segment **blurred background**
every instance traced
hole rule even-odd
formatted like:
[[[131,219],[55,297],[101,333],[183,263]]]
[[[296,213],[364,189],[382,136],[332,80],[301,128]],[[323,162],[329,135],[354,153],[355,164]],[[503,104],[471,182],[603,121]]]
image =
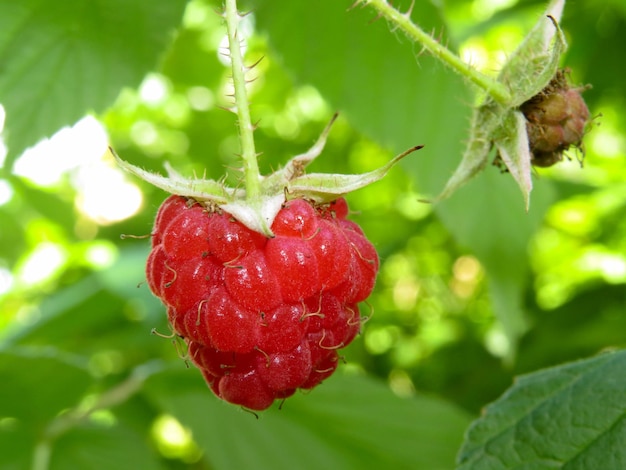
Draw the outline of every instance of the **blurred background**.
[[[522,196],[509,176],[492,167],[437,207],[419,200],[435,196],[460,160],[474,96],[471,86],[444,68],[366,8],[349,9],[352,1],[278,2],[263,0],[241,4],[251,11],[242,26],[248,64],[261,61],[250,73],[250,91],[261,169],[266,173],[311,146],[336,110],[340,113],[324,152],[310,171],[354,173],[372,170],[412,145],[426,145],[380,182],[347,196],[354,216],[379,251],[382,263],[376,289],[362,311],[374,314],[359,337],[344,352],[345,362],[335,376],[307,395],[300,394],[259,418],[216,400],[170,340],[151,334],[152,328],[167,336],[166,312],[145,284],[144,268],[153,216],[167,194],[121,171],[105,149],[111,144],[125,161],[161,173],[166,160],[183,175],[204,175],[236,184],[238,143],[235,116],[228,112],[229,75],[223,53],[226,40],[217,0],[100,2],[100,10],[74,0],[59,11],[40,2],[0,2],[0,16],[23,29],[5,28],[0,40],[3,67],[0,87],[5,143],[0,198],[0,468],[196,468],[383,468],[451,468],[467,424],[511,385],[513,376],[626,345],[626,90],[625,86],[626,1],[618,0],[568,2],[561,22],[570,46],[563,62],[574,85],[591,86],[583,93],[593,117],[582,152],[573,150],[562,164],[535,172],[530,212],[524,212]],[[539,17],[546,3],[527,0],[448,0],[417,3],[411,18],[481,71],[494,75]],[[130,19],[114,28],[119,15]],[[134,51],[146,60],[134,62]]]

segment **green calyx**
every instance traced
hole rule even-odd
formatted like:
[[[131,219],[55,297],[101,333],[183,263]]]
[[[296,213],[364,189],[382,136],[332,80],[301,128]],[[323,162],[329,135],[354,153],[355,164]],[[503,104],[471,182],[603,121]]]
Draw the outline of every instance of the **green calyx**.
[[[543,119],[529,117],[523,110],[524,105],[538,96],[542,98],[557,75],[560,59],[567,47],[564,35],[559,25],[566,0],[551,0],[544,13],[516,50],[508,58],[497,77],[488,76],[475,69],[414,23],[411,18],[412,7],[405,13],[401,13],[386,0],[357,0],[355,5],[362,4],[370,7],[397,29],[477,88],[481,94],[478,105],[473,112],[469,136],[462,160],[434,202],[447,198],[470,179],[483,170],[495,154],[494,163],[513,177],[521,191],[528,210],[532,185],[532,166],[547,166],[562,159],[562,153],[570,144],[582,149],[581,139],[587,124],[585,101],[571,93],[564,99],[577,101],[568,124],[542,123]],[[541,103],[542,109],[555,106],[550,103]],[[553,134],[546,139],[545,134]]]
[[[558,73],[559,61],[568,46],[558,23],[563,11],[565,0],[552,0],[548,6],[544,14],[504,65],[497,78],[498,83],[507,87],[510,96],[507,101],[498,100],[488,93],[481,104],[474,110],[468,142],[461,162],[436,200],[440,200],[449,196],[475,175],[484,169],[489,162],[493,148],[497,149],[498,161],[513,177],[521,190],[527,210],[530,202],[530,193],[532,189],[532,165],[534,164],[528,135],[527,120],[520,107],[542,92]]]
[[[396,163],[422,146],[413,147],[395,157],[382,167],[366,173],[358,174],[343,174],[305,173],[305,168],[320,155],[325,145],[332,124],[336,118],[336,114],[313,146],[306,152],[290,159],[284,167],[269,175],[259,177],[257,194],[252,197],[243,189],[235,189],[215,180],[183,177],[166,163],[167,176],[146,171],[121,159],[113,150],[109,149],[122,168],[149,183],[169,193],[192,198],[211,207],[218,207],[227,212],[250,229],[270,237],[274,236],[270,228],[282,205],[289,199],[304,198],[319,203],[329,202],[355,190],[365,187],[383,178]]]
[[[247,227],[268,237],[272,237],[271,224],[287,199],[303,198],[319,203],[329,202],[357,189],[362,188],[379,180],[401,159],[422,146],[414,147],[397,156],[385,165],[368,173],[354,175],[332,174],[305,174],[305,168],[322,152],[332,125],[336,118],[335,114],[314,145],[306,152],[293,158],[282,168],[267,176],[261,175],[259,171],[253,135],[254,126],[251,121],[246,86],[246,73],[255,66],[245,67],[241,45],[244,40],[239,25],[244,16],[237,11],[236,0],[225,0],[223,13],[229,45],[228,49],[234,90],[232,112],[237,115],[243,174],[243,185],[245,189],[228,187],[220,181],[183,177],[166,164],[167,176],[148,172],[121,159],[110,149],[121,167],[149,183],[169,193],[192,198],[212,209],[218,207],[227,212]]]

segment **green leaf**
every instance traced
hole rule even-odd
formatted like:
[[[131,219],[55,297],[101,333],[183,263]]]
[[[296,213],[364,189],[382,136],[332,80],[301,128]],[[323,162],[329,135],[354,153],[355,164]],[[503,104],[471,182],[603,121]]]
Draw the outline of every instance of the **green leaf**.
[[[446,225],[462,244],[469,246],[485,268],[493,309],[510,344],[509,358],[513,357],[517,341],[526,330],[528,326],[522,306],[522,297],[527,287],[529,267],[527,249],[529,241],[542,220],[544,214],[554,197],[550,182],[542,180],[536,184],[532,208],[527,213],[517,187],[512,179],[494,169],[490,171],[484,171],[458,191],[454,196],[439,204],[438,213]]]
[[[138,470],[157,470],[163,468],[142,436],[121,425],[116,425],[111,427],[81,426],[73,429],[59,438],[54,443],[49,468],[53,470],[74,470],[78,469],[103,470]]]
[[[13,351],[0,351],[0,375],[4,383],[0,391],[0,417],[10,417],[35,423],[44,423],[66,408],[76,405],[83,396],[91,382],[91,378],[82,359],[61,352],[51,348],[14,348]]]
[[[0,231],[0,247],[3,247],[2,259],[4,267],[4,262],[13,263],[18,260],[26,245],[26,232],[24,228],[15,217],[15,213],[6,207],[0,207],[0,226],[3,228]]]
[[[626,469],[626,395],[626,351],[603,354],[593,358],[548,369],[520,377],[512,387],[496,402],[488,406],[483,417],[472,424],[458,458],[459,465],[458,470],[473,469],[490,470],[567,468],[572,469]]]
[[[250,414],[216,399],[200,379],[197,371],[185,370],[181,372],[170,372],[148,380],[145,391],[164,411],[173,415],[192,430],[195,439],[204,450],[209,464],[215,469],[252,468],[260,470],[340,468],[448,469],[453,467],[453,458],[469,419],[463,412],[440,400],[421,396],[405,399],[397,397],[384,385],[365,377],[335,376],[308,394],[299,393],[285,401],[281,409],[273,408],[260,414],[258,421]]]
[[[0,100],[6,111],[5,139],[10,150],[4,166],[9,170],[16,158],[28,147],[64,126],[72,124],[90,111],[101,112],[111,105],[123,87],[136,87],[146,72],[154,68],[170,39],[172,31],[179,23],[187,0],[68,0],[60,2],[51,2],[43,0],[0,0],[0,62],[2,66],[0,77]]]
[[[45,191],[29,183],[24,179],[10,174],[8,180],[16,193],[22,199],[28,202],[33,211],[45,218],[55,222],[56,225],[61,227],[67,231],[72,231],[76,220],[76,212],[72,202],[65,199],[58,189]],[[21,217],[17,216],[16,219],[21,221]]]
[[[3,470],[21,470],[31,467],[32,452],[35,446],[35,439],[30,429],[22,423],[19,423],[14,421],[0,420],[0,468]]]
[[[93,336],[97,331],[101,334],[113,325],[120,327],[123,314],[120,310],[121,301],[102,290],[96,276],[89,276],[47,297],[40,304],[42,314],[39,321],[17,327],[11,331],[2,341],[1,346],[10,347],[16,343],[29,344],[61,344],[70,349],[77,344],[86,345],[94,343],[94,339],[101,339]],[[89,311],[89,316],[83,313]]]
[[[450,92],[461,102],[467,98],[460,78],[453,76],[454,88],[449,87],[450,80],[441,78],[451,75],[431,57],[421,56],[417,60],[415,47],[405,38],[391,34],[384,21],[372,22],[376,14],[366,9],[349,9],[353,1],[322,0],[314,2],[274,2],[267,0],[248,2],[255,12],[259,29],[268,35],[277,56],[300,83],[314,84],[341,115],[346,115],[351,122],[369,134],[375,133],[383,138],[378,141],[384,146],[392,146],[396,154],[419,143],[426,146],[419,159],[428,159],[427,153],[432,151],[431,139],[438,138],[434,131],[441,126],[441,114],[447,115],[447,109],[436,107],[440,94]],[[436,9],[428,2],[416,2],[412,17],[421,19],[425,29],[441,28]],[[458,119],[465,126],[465,116],[449,115],[453,123]]]

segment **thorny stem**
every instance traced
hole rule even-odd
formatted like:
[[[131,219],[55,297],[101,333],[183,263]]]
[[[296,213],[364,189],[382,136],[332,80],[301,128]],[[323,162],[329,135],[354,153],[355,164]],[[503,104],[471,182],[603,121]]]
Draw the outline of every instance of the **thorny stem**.
[[[235,111],[238,117],[239,136],[241,147],[247,200],[255,200],[260,192],[260,175],[253,135],[254,126],[252,125],[246,88],[245,69],[242,56],[238,31],[238,27],[241,17],[237,10],[236,0],[225,0],[225,15],[232,71],[235,101]]]
[[[419,43],[429,52],[451,68],[469,80],[487,93],[496,101],[502,104],[506,104],[510,101],[511,97],[509,90],[503,85],[495,80],[479,72],[470,65],[465,62],[414,23],[413,23],[408,15],[401,13],[390,5],[387,0],[361,0],[366,5],[368,5],[377,10],[380,15],[395,25],[407,35],[412,40]]]

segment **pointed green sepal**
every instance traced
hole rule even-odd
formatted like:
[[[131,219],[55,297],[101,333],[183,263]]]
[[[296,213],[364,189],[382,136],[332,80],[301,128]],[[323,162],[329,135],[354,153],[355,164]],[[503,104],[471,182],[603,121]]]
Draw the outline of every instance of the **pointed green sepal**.
[[[548,6],[545,12],[515,51],[511,55],[498,76],[498,81],[510,89],[511,100],[505,104],[500,104],[488,97],[485,102],[474,111],[468,142],[461,162],[435,201],[439,201],[448,197],[460,187],[486,167],[491,150],[495,147],[499,153],[499,161],[503,162],[521,189],[527,209],[532,186],[529,143],[525,118],[519,110],[520,106],[539,93],[546,87],[557,73],[561,56],[565,51],[567,46],[563,33],[558,24],[565,4],[565,0],[553,0]]]
[[[331,201],[356,189],[360,189],[381,179],[398,161],[423,146],[416,146],[400,154],[382,167],[367,173],[356,175],[328,174],[304,174],[305,167],[321,154],[327,139],[332,124],[338,115],[335,115],[313,146],[305,153],[295,156],[281,169],[267,176],[260,178],[257,196],[251,197],[245,190],[230,188],[215,180],[185,178],[166,163],[167,177],[146,171],[119,158],[113,150],[109,150],[122,168],[149,183],[169,193],[193,198],[210,206],[216,206],[228,213],[247,227],[268,237],[274,236],[271,230],[272,223],[287,198],[301,197],[322,203]]]
[[[532,189],[531,166],[531,157],[525,117],[520,111],[513,111],[506,116],[501,129],[502,134],[495,141],[499,156],[506,166],[512,177],[514,178],[523,194],[526,210],[529,210],[530,197],[530,193]]]
[[[367,186],[383,178],[392,167],[409,154],[423,147],[424,146],[415,146],[398,155],[382,167],[366,173],[346,175],[342,174],[324,174],[318,173],[306,174],[295,178],[287,183],[286,190],[291,196],[312,198],[318,202],[329,202],[339,197],[348,193]]]
[[[495,102],[491,102],[480,107],[474,110],[471,123],[470,134],[461,162],[455,171],[449,179],[441,193],[435,198],[433,202],[438,202],[450,196],[458,189],[477,174],[484,169],[488,162],[489,156],[492,146],[491,136],[496,132],[503,117],[505,110]]]
[[[558,70],[560,58],[567,48],[567,44],[563,33],[558,24],[560,20],[564,6],[566,0],[553,0],[548,6],[544,14],[503,66],[498,77],[498,81],[508,86],[511,91],[510,107],[517,107],[539,93],[550,81]]]
[[[145,181],[171,194],[176,194],[194,198],[200,201],[208,201],[213,202],[218,205],[227,203],[235,195],[235,191],[225,187],[216,181],[204,179],[188,179],[183,177],[168,167],[167,169],[169,176],[167,177],[144,170],[123,160],[114,152],[112,148],[108,149],[115,158],[117,162],[123,169]]]

